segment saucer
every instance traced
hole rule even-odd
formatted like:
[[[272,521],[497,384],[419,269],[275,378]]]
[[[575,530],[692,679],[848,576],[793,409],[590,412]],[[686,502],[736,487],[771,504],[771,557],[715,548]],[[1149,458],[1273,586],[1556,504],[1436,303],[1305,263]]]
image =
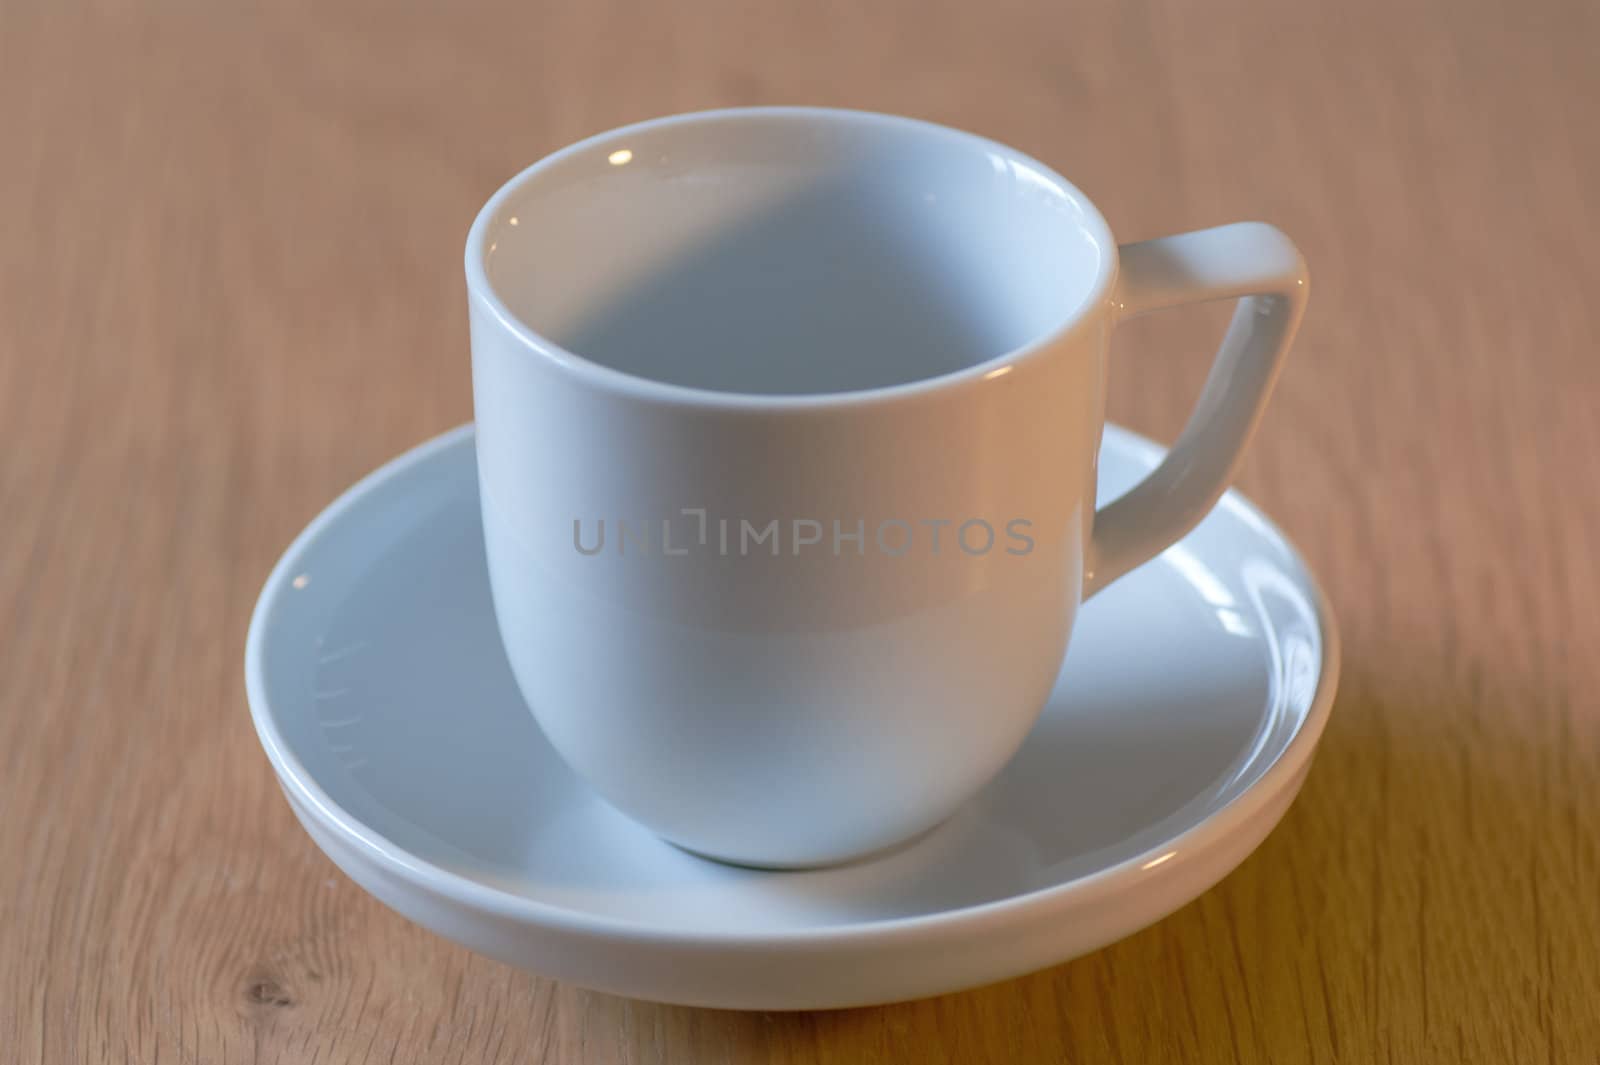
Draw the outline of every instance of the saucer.
[[[1253,506],[1231,491],[1193,534],[1084,605],[1056,691],[1019,755],[983,793],[950,821],[890,853],[844,866],[794,873],[716,865],[664,843],[592,795],[551,750],[520,698],[498,639],[485,566],[471,425],[411,450],[353,487],[300,534],[268,579],[249,629],[245,672],[254,725],[295,813],[318,846],[358,884],[404,916],[486,955],[553,977],[625,996],[703,1006],[757,1009],[833,1008],[908,999],[979,985],[1053,965],[1110,943],[1178,909],[1234,869],[1274,827],[1298,791],[1331,707],[1338,670],[1338,634],[1315,580],[1281,533]],[[1162,449],[1122,429],[1107,427],[1099,465],[1102,501],[1124,490],[1160,460]]]

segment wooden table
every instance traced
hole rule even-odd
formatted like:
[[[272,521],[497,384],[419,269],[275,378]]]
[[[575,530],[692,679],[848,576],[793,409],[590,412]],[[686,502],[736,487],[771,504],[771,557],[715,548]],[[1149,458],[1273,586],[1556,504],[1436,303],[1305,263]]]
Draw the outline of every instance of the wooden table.
[[[1167,0],[923,3],[509,2],[480,7],[285,0],[269,5],[16,0],[0,8],[0,1060],[23,1062],[362,1062],[1595,1061],[1600,1052],[1600,571],[1600,8],[1590,0],[1351,0],[1338,4]],[[295,531],[344,486],[394,453],[471,416],[460,248],[474,208],[517,167],[584,134],[668,111],[771,102],[814,102],[908,113],[986,132],[1055,164],[1094,196],[1124,240],[1259,216],[1296,236],[1316,277],[1311,313],[1240,483],[1291,531],[1323,578],[1344,624],[1345,679],[1315,770],[1286,822],[1239,871],[1174,917],[1091,957],[1000,986],[909,1005],[817,1015],[726,1015],[629,1002],[559,986],[479,958],[397,918],[338,874],[293,821],[249,726],[240,672],[246,619],[265,572]],[[1117,419],[1168,440],[1182,423],[1227,310],[1210,308],[1142,320],[1119,336],[1111,406]]]

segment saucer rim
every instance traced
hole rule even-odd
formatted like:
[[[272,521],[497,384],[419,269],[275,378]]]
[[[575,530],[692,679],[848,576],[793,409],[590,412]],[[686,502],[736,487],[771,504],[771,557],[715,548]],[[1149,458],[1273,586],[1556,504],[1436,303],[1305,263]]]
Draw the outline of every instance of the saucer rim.
[[[1217,504],[1243,518],[1257,535],[1274,539],[1295,566],[1313,606],[1323,644],[1316,693],[1293,736],[1253,784],[1181,832],[1131,857],[1070,879],[1003,898],[925,913],[803,928],[742,929],[678,928],[570,908],[492,886],[423,859],[384,836],[336,802],[284,741],[267,695],[264,667],[265,645],[274,615],[306,553],[328,531],[378,489],[443,452],[475,442],[475,423],[468,422],[412,447],[356,481],[303,528],[271,569],[252,613],[245,644],[245,686],[251,717],[259,740],[293,807],[314,816],[324,830],[353,844],[392,875],[439,900],[525,925],[571,935],[664,946],[699,946],[741,950],[858,945],[865,939],[881,944],[1002,927],[1024,913],[1037,920],[1043,912],[1066,912],[1114,893],[1179,875],[1182,863],[1168,858],[1205,854],[1267,810],[1288,790],[1297,792],[1332,711],[1341,665],[1341,644],[1335,616],[1322,587],[1296,545],[1269,516],[1235,489],[1227,490]],[[1107,421],[1103,439],[1153,467],[1167,451],[1149,438]],[[1262,836],[1268,835],[1290,803],[1286,802]]]

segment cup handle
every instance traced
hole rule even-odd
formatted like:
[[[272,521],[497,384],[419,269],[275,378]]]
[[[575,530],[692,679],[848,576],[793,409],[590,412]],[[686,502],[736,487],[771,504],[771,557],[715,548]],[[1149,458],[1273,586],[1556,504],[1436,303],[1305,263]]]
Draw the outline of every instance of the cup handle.
[[[1128,492],[1096,512],[1085,572],[1085,600],[1180,539],[1206,515],[1227,488],[1259,419],[1304,310],[1310,286],[1305,264],[1295,245],[1279,229],[1263,223],[1240,223],[1121,246],[1113,311],[1118,321],[1154,310],[1190,303],[1238,298],[1238,305],[1189,421],[1163,462]]]

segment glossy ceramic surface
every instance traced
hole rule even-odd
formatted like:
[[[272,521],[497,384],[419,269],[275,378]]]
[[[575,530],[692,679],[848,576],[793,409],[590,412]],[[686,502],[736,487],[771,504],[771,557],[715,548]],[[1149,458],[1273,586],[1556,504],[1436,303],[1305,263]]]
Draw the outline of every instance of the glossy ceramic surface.
[[[473,227],[466,251],[480,476],[490,584],[513,675],[554,749],[609,801],[666,838],[698,852],[754,866],[814,866],[874,852],[937,825],[992,779],[1023,743],[1055,683],[1080,601],[1169,545],[1201,518],[1227,487],[1305,304],[1305,268],[1289,239],[1267,225],[1243,224],[1118,248],[1098,211],[1076,188],[1036,160],[984,138],[903,118],[781,107],[678,116],[604,134],[537,163],[494,195]],[[1244,296],[1189,428],[1151,479],[1098,517],[1093,508],[1109,334],[1122,317],[1174,304]],[[625,551],[620,522],[631,525],[635,552]]]
[[[771,1009],[840,1007],[929,995],[1032,971],[1104,945],[1166,915],[1223,877],[1265,837],[1297,792],[1330,709],[1338,670],[1337,632],[1314,581],[1290,546],[1261,514],[1232,492],[1186,539],[1087,604],[1060,679],[1021,751],[976,799],[932,831],[885,856],[820,871],[764,872],[707,862],[667,844],[599,799],[556,756],[525,709],[496,633],[483,548],[471,427],[423,445],[356,486],[305,530],[270,576],[250,627],[246,667],[251,708],[260,737],[296,814],[322,849],[357,882],[403,915],[481,952],[542,973],[622,995],[708,1006]],[[1109,427],[1101,454],[1100,499],[1110,499],[1152,469],[1163,452],[1126,432]]]

